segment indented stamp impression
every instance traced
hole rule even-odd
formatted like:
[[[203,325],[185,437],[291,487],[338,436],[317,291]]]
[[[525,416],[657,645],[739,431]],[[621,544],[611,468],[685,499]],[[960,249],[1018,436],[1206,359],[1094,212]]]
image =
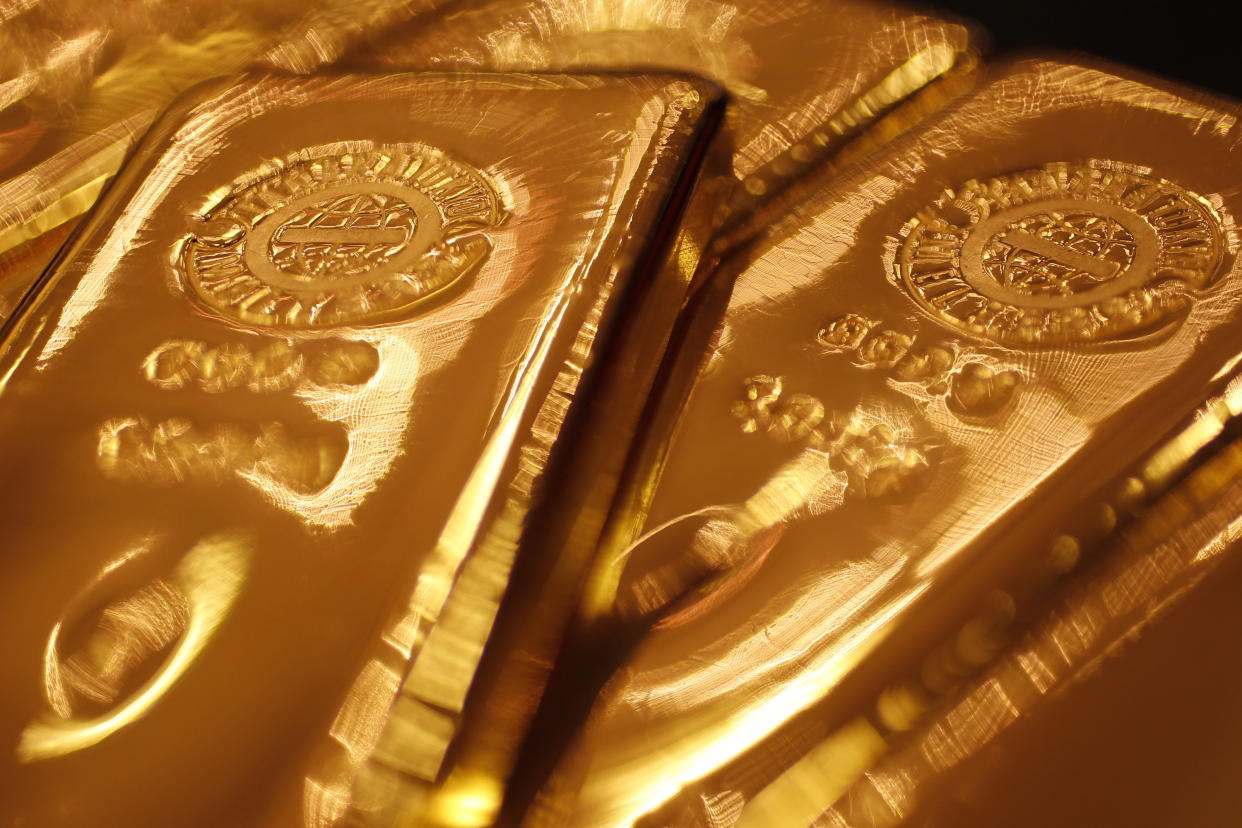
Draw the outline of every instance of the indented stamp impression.
[[[212,233],[188,238],[177,257],[181,277],[201,303],[220,315],[248,324],[308,329],[388,321],[409,314],[415,306],[477,270],[492,250],[486,231],[505,218],[498,195],[482,175],[438,151],[416,144],[387,145],[358,149],[356,144],[304,150],[271,169],[236,182],[209,206],[202,217]]]
[[[948,190],[903,227],[896,274],[915,300],[937,318],[957,328],[1007,344],[1034,345],[1108,341],[1150,333],[1176,320],[1190,305],[1195,292],[1209,285],[1220,271],[1225,249],[1220,220],[1205,200],[1169,182],[1124,165],[1095,161],[1086,164],[1052,163],[1042,168],[964,184],[958,191]]]

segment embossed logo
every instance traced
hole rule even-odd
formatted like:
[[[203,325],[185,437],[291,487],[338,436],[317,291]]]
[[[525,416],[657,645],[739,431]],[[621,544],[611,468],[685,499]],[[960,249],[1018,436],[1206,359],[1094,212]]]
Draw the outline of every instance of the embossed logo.
[[[387,321],[410,313],[415,306],[477,270],[490,253],[491,243],[485,231],[503,221],[504,213],[494,189],[477,171],[419,144],[401,144],[362,149],[328,148],[305,150],[267,172],[237,182],[204,212],[211,233],[188,238],[178,259],[184,280],[201,302],[216,313],[249,324],[309,329]]]
[[[1224,252],[1220,220],[1205,200],[1175,185],[1124,165],[1095,161],[1084,164],[1053,163],[1039,169],[966,184],[956,191],[948,190],[904,227],[897,263],[898,277],[921,306],[952,326],[1008,344],[1034,345],[1105,341],[1147,334],[1177,319],[1190,305],[1195,292],[1209,285],[1220,271]]]

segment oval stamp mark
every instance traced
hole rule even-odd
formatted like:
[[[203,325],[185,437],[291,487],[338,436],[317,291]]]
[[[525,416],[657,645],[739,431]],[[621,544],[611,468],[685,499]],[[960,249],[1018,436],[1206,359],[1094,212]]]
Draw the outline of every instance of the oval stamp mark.
[[[1125,339],[1151,333],[1179,319],[1190,306],[1196,292],[1210,285],[1220,271],[1225,252],[1220,219],[1204,199],[1174,184],[1125,165],[1096,161],[1083,164],[1053,163],[1037,169],[964,184],[958,191],[948,190],[903,227],[897,262],[898,279],[925,310],[953,327],[1010,345],[1045,345]]]
[[[315,329],[390,321],[410,314],[416,306],[476,271],[491,253],[491,242],[486,232],[506,218],[496,191],[481,174],[435,150],[416,143],[358,149],[341,146],[305,150],[264,172],[236,181],[202,215],[211,233],[188,238],[177,257],[181,278],[201,304],[219,315],[247,324],[304,329]]]

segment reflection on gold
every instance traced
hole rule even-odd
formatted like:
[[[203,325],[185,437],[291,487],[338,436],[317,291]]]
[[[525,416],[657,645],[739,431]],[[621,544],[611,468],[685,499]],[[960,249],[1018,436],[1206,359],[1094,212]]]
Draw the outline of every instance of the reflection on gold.
[[[0,253],[6,252],[59,226],[80,216],[94,203],[107,180],[111,178],[138,136],[154,116],[154,112],[144,112],[91,135],[41,163],[22,175],[5,181],[0,189],[4,211],[0,216]]]
[[[629,824],[676,796],[684,784],[704,777],[724,762],[744,753],[789,719],[819,699],[888,636],[893,620],[925,590],[921,586],[873,608],[866,621],[843,631],[831,645],[803,655],[798,671],[783,682],[757,686],[746,697],[730,696],[731,710],[727,716],[708,710],[691,721],[681,720],[646,743],[642,758],[636,755],[597,769],[582,789],[578,802],[583,813],[590,813],[593,825]],[[660,772],[655,774],[646,758],[658,754]]]
[[[536,337],[532,339],[515,370],[512,387],[500,410],[497,425],[448,517],[432,552],[420,572],[407,615],[415,617],[433,627],[445,610],[458,574],[483,527],[490,492],[496,487],[514,443],[527,406],[531,405],[537,368],[546,360],[552,341],[552,336],[568,307],[572,282],[560,286]],[[472,669],[464,672],[450,664],[434,663],[442,650],[460,657],[464,646],[468,663],[476,661],[490,627],[490,620],[485,617],[459,631],[455,626],[439,626],[437,639],[452,639],[469,630],[471,640],[457,645],[439,643],[430,655],[424,655],[430,639],[414,658],[407,684],[428,700],[450,710],[461,710]],[[508,550],[502,549],[499,566],[507,569]],[[469,615],[488,608],[476,606],[466,608]]]
[[[891,732],[880,739],[874,760],[894,746],[898,752],[875,768],[857,767],[847,787],[829,783],[837,778],[807,757],[782,774],[759,795],[779,803],[782,824],[895,825],[914,811],[921,791],[947,770],[973,757],[1021,716],[1040,705],[1042,697],[1083,675],[1123,639],[1152,618],[1151,604],[1176,600],[1195,579],[1193,571],[1237,534],[1236,508],[1242,464],[1242,450],[1235,442],[1194,466],[1191,460],[1242,413],[1242,380],[1234,380],[1146,458],[1139,476],[1152,481],[1150,489],[1133,476],[1123,478],[1113,497],[1138,519],[1126,528],[1098,571],[1059,598],[1016,643],[1009,632],[1017,611],[1013,596],[997,590],[981,614],[964,624],[955,638],[930,654],[917,679],[888,687],[876,701],[876,716]],[[1078,539],[1062,533],[1052,539],[1049,563],[1058,576],[1071,572],[1083,551]],[[1164,499],[1152,500],[1172,479],[1189,473]],[[1034,599],[1042,585],[1029,581],[1019,586]],[[794,788],[815,793],[801,799],[789,791]],[[831,748],[836,735],[810,753]],[[1115,518],[1100,529],[1107,535],[1115,525]],[[933,699],[949,699],[948,705],[933,705]],[[825,784],[805,785],[808,778]]]
[[[96,630],[82,647],[67,659],[52,658],[47,661],[45,682],[49,701],[58,714],[65,718],[72,716],[75,699],[109,707],[116,702],[128,674],[182,633],[188,621],[189,609],[184,595],[162,579],[156,579],[129,598],[112,604],[104,609]]]
[[[852,563],[822,577],[801,594],[785,596],[771,607],[777,619],[761,630],[738,629],[700,648],[693,659],[641,674],[623,685],[625,703],[634,709],[661,715],[686,714],[716,702],[730,704],[730,697],[747,696],[757,689],[788,679],[808,653],[831,649],[854,615],[873,602],[903,570],[905,561],[896,550],[883,550],[872,559]],[[695,619],[682,609],[681,623]],[[675,626],[665,622],[660,628]]]
[[[395,69],[426,68],[471,71],[523,71],[646,70],[684,72],[710,79],[727,89],[734,101],[728,127],[735,145],[731,171],[739,184],[731,202],[720,204],[717,215],[723,221],[745,220],[758,203],[769,200],[802,174],[836,154],[866,126],[961,63],[968,50],[966,28],[879,5],[803,0],[735,3],[710,0],[498,0],[397,29],[379,43],[376,56],[360,56],[363,65]]]
[[[329,731],[332,737],[344,747],[352,760],[359,762],[368,755],[378,740],[384,723],[384,711],[399,689],[400,678],[395,671],[376,658],[364,667],[356,680]]]
[[[735,823],[735,828],[770,828],[774,826],[807,826],[821,814],[823,800],[834,800],[848,789],[849,785],[885,751],[887,746],[882,735],[866,719],[857,719],[839,730],[801,759],[788,771],[746,803]]]
[[[484,828],[492,824],[503,794],[503,784],[494,775],[476,772],[459,770],[454,771],[447,779],[441,792],[430,801],[425,817],[415,816],[402,825],[453,826],[457,828]]]
[[[312,525],[335,530],[350,524],[354,512],[378,486],[401,453],[401,447],[411,427],[421,375],[420,348],[397,330],[377,330],[352,341],[342,341],[321,351],[310,347],[305,379],[293,391],[320,422],[339,424],[349,441],[332,474],[322,487],[313,489],[295,485],[270,462],[242,475],[271,501]],[[373,374],[358,382],[373,365]]]
[[[146,714],[186,671],[226,617],[245,580],[253,550],[239,537],[221,535],[203,540],[186,553],[166,581],[158,579],[129,598],[106,607],[94,633],[67,659],[60,650],[64,618],[51,630],[45,658],[45,684],[48,700],[56,715],[33,722],[23,731],[17,751],[20,760],[30,763],[90,747]],[[175,639],[175,643],[150,678],[122,701],[119,696],[128,674]],[[75,716],[74,694],[111,707],[106,713],[90,718]],[[92,587],[105,583],[110,572],[143,552],[138,548],[104,571]],[[89,600],[93,588],[88,588],[80,600]]]
[[[363,765],[375,750],[388,718],[388,713],[399,692],[401,680],[400,672],[381,658],[373,658],[366,664],[353,683],[329,730],[332,740],[344,749],[344,755],[331,762],[326,762],[305,780],[303,791],[303,825],[307,828],[329,828],[344,818],[350,806],[362,799],[364,810],[375,804],[374,799],[384,800],[394,795],[393,790],[365,790],[366,785],[356,783],[360,775],[373,783],[376,777],[367,775]]]
[[[201,81],[234,72],[255,61],[264,67],[307,72],[339,57],[365,34],[437,7],[437,0],[340,0],[311,4],[232,0],[223,4],[210,0],[151,0],[136,14],[127,0],[100,0],[91,4],[66,0],[10,3],[1,14],[0,108],[9,126],[0,138],[0,172],[9,177],[0,187],[0,253],[80,217],[93,205],[127,153],[158,112],[180,92]],[[0,297],[8,297],[10,307],[53,256],[55,249],[38,252],[39,265],[23,269],[0,262]]]
[[[44,663],[44,691],[48,702],[59,715],[66,718],[72,714],[71,701],[61,678],[62,662],[55,645],[59,637],[60,626],[64,623],[63,618],[53,629],[45,652]],[[105,566],[92,583],[92,587],[101,583],[111,574],[128,563],[149,553],[154,542],[153,538],[144,538],[125,553]],[[103,656],[107,658],[111,636],[106,634],[93,636],[103,644]],[[182,622],[169,638],[180,632],[184,626]],[[83,593],[89,594],[90,586]],[[91,660],[88,654],[85,660]]]
[[[908,737],[892,741],[896,752],[873,768],[818,820],[866,828],[897,825],[912,817],[949,768],[976,761],[982,751],[1020,717],[1038,713],[1050,695],[1084,679],[1124,645],[1161,616],[1169,605],[1192,596],[1195,585],[1217,565],[1222,552],[1235,553],[1242,522],[1237,517],[1242,491],[1238,485],[1242,454],[1235,444],[1126,532],[1094,573],[1059,596],[1037,618],[1029,630],[1010,645],[988,669],[958,690]],[[1167,523],[1170,511],[1182,515],[1181,523]]]
[[[64,231],[52,233],[59,228],[70,226],[93,205],[106,182],[110,179],[143,130],[148,126],[155,113],[147,111],[121,121],[96,133],[91,133],[24,172],[0,183],[0,255],[13,253],[13,257],[0,260],[0,298],[4,299],[1,316],[7,316],[23,293],[52,258],[63,239]],[[53,239],[53,245],[36,243],[42,239]]]
[[[846,485],[843,474],[832,469],[830,455],[815,449],[806,449],[783,467],[761,489],[741,504],[709,508],[668,522],[648,533],[623,552],[610,568],[618,580],[615,590],[617,608],[622,614],[651,615],[687,599],[698,599],[662,620],[660,626],[677,626],[706,611],[712,605],[743,586],[775,545],[784,526],[797,518],[799,512],[814,513],[832,508],[841,501]],[[634,551],[658,538],[669,529],[696,517],[706,521],[694,534],[686,551],[674,556],[658,547],[655,556],[645,555],[639,563]]]

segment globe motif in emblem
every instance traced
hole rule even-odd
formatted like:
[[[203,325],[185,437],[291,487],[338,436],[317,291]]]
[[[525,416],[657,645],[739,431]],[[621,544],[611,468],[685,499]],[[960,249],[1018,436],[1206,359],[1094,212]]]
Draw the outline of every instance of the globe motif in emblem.
[[[950,326],[1006,344],[1032,346],[1125,339],[1152,333],[1183,318],[1199,292],[1213,284],[1227,255],[1220,219],[1206,200],[1144,170],[1103,160],[1080,164],[1060,163],[981,181],[971,181],[956,190],[947,190],[903,227],[895,267],[897,280],[923,309]]]
[[[272,263],[281,270],[301,278],[342,277],[357,275],[389,262],[405,248],[413,238],[418,219],[410,205],[394,197],[373,193],[355,193],[327,199],[297,213],[273,235],[269,248]]]
[[[1029,296],[1070,296],[1086,292],[1121,275],[1135,260],[1138,245],[1134,237],[1118,220],[1088,212],[1048,213],[1041,212],[1014,223],[1008,232],[995,235],[983,248],[983,270],[998,283]]]
[[[275,167],[241,179],[199,218],[211,232],[185,239],[176,262],[191,295],[209,311],[244,324],[303,329],[381,323],[405,317],[480,268],[491,252],[490,231],[506,217],[493,186],[478,172],[436,150],[416,144],[372,146],[357,142],[303,150]]]

